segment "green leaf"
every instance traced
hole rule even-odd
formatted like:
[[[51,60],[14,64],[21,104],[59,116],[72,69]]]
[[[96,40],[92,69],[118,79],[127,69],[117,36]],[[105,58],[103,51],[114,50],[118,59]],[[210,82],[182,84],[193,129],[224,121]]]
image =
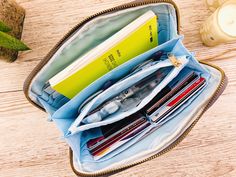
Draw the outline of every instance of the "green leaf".
[[[6,24],[1,21],[0,22],[0,31],[4,32],[8,32],[11,31],[11,28],[6,25]]]
[[[30,48],[24,44],[24,43],[17,39],[5,33],[0,31],[0,46],[5,47],[3,48],[11,49],[17,51],[21,51],[30,50]]]

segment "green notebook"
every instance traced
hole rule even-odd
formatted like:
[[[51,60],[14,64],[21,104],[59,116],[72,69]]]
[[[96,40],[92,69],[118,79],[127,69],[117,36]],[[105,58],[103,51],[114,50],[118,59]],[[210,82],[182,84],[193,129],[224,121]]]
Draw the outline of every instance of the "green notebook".
[[[52,88],[63,95],[71,99],[72,98],[90,84],[100,77],[118,66],[131,59],[157,46],[158,44],[158,27],[157,16],[151,11],[149,11],[144,14],[129,24],[118,32],[102,43],[78,59],[66,68],[49,80],[49,82]]]

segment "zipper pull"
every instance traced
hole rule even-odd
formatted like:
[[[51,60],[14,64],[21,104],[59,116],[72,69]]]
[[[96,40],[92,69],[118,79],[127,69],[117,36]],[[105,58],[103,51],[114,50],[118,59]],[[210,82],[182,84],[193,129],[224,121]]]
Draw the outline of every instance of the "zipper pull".
[[[179,66],[183,64],[176,58],[174,54],[170,53],[168,53],[168,58],[175,67],[179,67]]]

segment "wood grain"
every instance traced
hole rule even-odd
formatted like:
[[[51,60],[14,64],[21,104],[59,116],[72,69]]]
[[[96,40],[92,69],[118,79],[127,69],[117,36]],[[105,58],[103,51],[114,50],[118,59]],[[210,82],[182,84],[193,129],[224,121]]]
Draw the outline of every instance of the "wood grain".
[[[47,115],[30,104],[25,98],[22,91],[22,86],[23,82],[29,73],[36,65],[68,30],[86,17],[101,10],[125,3],[131,1],[119,0],[85,0],[87,1],[77,0],[64,1],[56,0],[18,0],[17,2],[26,9],[26,15],[23,39],[33,50],[28,52],[21,53],[17,62],[10,64],[0,61],[0,68],[1,72],[0,79],[0,163],[0,177],[7,177],[17,176],[22,177],[70,177],[75,176],[69,167],[68,148],[65,142],[60,138],[60,134],[54,124],[46,121]],[[123,176],[180,177],[190,176],[193,177],[216,177],[221,176],[228,177],[232,177],[236,176],[236,92],[236,51],[231,51],[224,55],[211,60],[210,62],[216,64],[224,69],[229,79],[228,87],[219,99],[202,118],[186,139],[182,142],[173,150],[158,158],[126,170],[112,176]],[[212,48],[206,47],[201,44],[198,31],[201,24],[210,13],[204,4],[204,0],[176,0],[181,12],[181,33],[185,35],[184,44],[192,51],[196,52],[197,57],[201,60],[226,51],[236,48],[236,43],[225,44]]]

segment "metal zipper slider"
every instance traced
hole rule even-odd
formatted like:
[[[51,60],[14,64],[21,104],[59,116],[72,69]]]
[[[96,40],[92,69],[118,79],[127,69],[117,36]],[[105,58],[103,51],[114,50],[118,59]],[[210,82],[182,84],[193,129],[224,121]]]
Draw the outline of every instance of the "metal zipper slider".
[[[175,67],[178,67],[183,64],[175,57],[176,56],[171,53],[170,53],[166,56],[168,56],[168,58]]]

